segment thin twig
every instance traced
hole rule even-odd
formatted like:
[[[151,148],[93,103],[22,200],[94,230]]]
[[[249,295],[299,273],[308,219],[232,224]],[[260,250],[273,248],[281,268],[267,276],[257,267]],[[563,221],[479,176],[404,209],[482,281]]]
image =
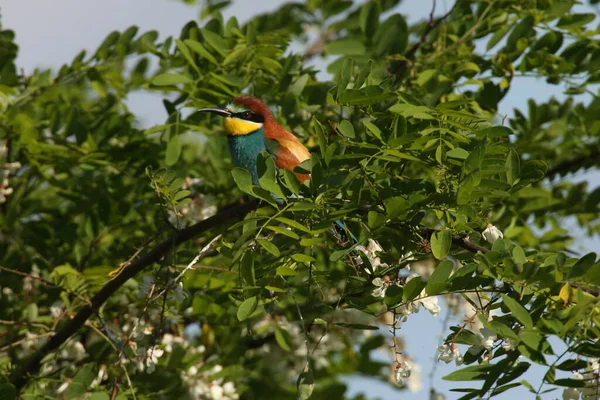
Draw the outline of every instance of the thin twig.
[[[187,271],[194,268],[195,264],[208,253],[212,250],[213,244],[221,238],[223,234],[219,234],[208,243],[207,245],[203,247],[197,255],[181,272],[176,278],[172,281],[160,292],[156,295],[150,300],[151,302],[155,300],[163,295],[169,290],[173,289],[181,279]]]
[[[417,52],[426,42],[431,31],[435,29],[446,19],[450,16],[457,6],[460,0],[456,0],[451,9],[446,13],[436,20],[434,17],[436,6],[436,0],[433,0],[432,8],[429,16],[429,20],[420,38],[408,51],[405,55],[403,62],[400,62],[395,70],[390,71],[390,75],[394,75],[399,76],[404,73],[414,60]]]
[[[5,267],[0,265],[0,271],[4,271],[12,273],[16,275],[22,276],[27,278],[33,280],[37,281],[49,287],[55,288],[60,290],[72,296],[77,298],[86,304],[91,304],[90,300],[74,292],[59,285],[57,285],[43,278],[34,276],[31,274]]]

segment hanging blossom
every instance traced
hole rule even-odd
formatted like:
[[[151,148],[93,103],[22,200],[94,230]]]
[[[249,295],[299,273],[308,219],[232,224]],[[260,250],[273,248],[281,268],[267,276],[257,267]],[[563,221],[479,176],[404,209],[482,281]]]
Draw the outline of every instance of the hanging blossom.
[[[407,360],[403,362],[399,362],[396,364],[394,378],[395,376],[395,380],[398,385],[403,386],[405,381],[405,379],[410,378],[411,374],[412,367]]]
[[[214,203],[214,197],[203,195],[202,191],[204,184],[204,178],[194,178],[186,177],[181,189],[188,190],[191,192],[191,200],[187,203],[180,206],[176,214],[170,210],[169,217],[170,224],[176,225],[178,223],[182,226],[202,220],[217,214],[217,207]]]
[[[189,395],[191,399],[214,400],[234,400],[239,398],[239,394],[236,393],[235,383],[231,382],[223,382],[223,378],[213,379],[211,376],[222,371],[223,367],[220,365],[215,365],[211,370],[205,370],[200,372],[196,366],[192,366],[182,373],[182,379],[187,386]]]
[[[381,278],[378,277],[372,280],[372,284],[377,287],[372,291],[372,296],[375,297],[381,297],[381,298],[385,297],[385,294],[386,290],[390,285],[389,279],[386,275],[385,277]]]
[[[429,311],[431,315],[435,316],[439,315],[441,309],[439,305],[437,296],[428,296],[424,288],[419,295],[410,303],[400,306],[397,310],[398,313],[402,315],[402,322],[406,321],[410,315],[418,312],[421,306]],[[406,283],[407,282],[420,275],[412,274],[406,279]]]
[[[462,365],[464,361],[462,356],[456,345],[452,343],[449,345],[445,344],[438,346],[438,350],[439,354],[437,359],[446,363],[447,364],[455,360],[456,365],[458,366]]]
[[[155,370],[155,366],[158,362],[158,359],[164,354],[164,350],[155,347],[147,349],[140,347],[138,351],[138,361],[137,366],[138,370],[143,371],[145,369],[148,374],[152,374]]]
[[[600,371],[600,364],[597,359],[592,359],[583,373],[577,372],[573,372],[573,378],[577,380],[581,380],[585,381],[585,387],[569,388],[564,388],[562,396],[563,400],[595,400],[600,398],[600,383],[599,379]]]
[[[9,195],[13,193],[13,188],[9,186],[9,178],[10,174],[21,168],[21,164],[18,162],[7,163],[3,163],[0,161],[0,204],[5,203]],[[6,157],[8,151],[6,146],[4,143],[0,143],[0,159],[2,159]]]
[[[370,263],[373,271],[380,267],[386,268],[389,264],[381,263],[380,257],[375,253],[384,251],[379,243],[373,239],[369,238],[368,240],[368,244],[366,247],[362,245],[356,245],[355,250],[362,252],[366,256]],[[355,262],[359,265],[363,265],[362,257],[356,257]],[[367,269],[368,274],[372,272]]]
[[[475,345],[471,346],[468,350],[469,353],[474,354],[478,354],[484,349],[489,352],[493,348],[494,343],[497,339],[497,335],[493,332],[486,328],[481,328],[478,334],[475,335]]]
[[[513,339],[507,338],[503,340],[502,347],[505,351],[505,352],[509,352],[515,349],[518,343],[518,341]]]
[[[437,296],[428,296],[424,288],[417,298],[410,302],[402,305],[396,308],[396,313],[400,315],[400,322],[406,322],[411,314],[417,313],[421,306],[429,311],[434,316],[438,316],[441,310],[439,305]],[[388,277],[386,277],[373,279],[372,284],[377,287],[370,293],[374,297],[383,298],[387,289],[395,283],[390,282]],[[419,275],[415,274],[411,274],[406,280],[406,282]]]
[[[500,230],[495,226],[491,224],[487,224],[486,228],[482,233],[483,238],[488,242],[492,244],[497,240],[500,238],[503,238],[503,234],[501,230]]]

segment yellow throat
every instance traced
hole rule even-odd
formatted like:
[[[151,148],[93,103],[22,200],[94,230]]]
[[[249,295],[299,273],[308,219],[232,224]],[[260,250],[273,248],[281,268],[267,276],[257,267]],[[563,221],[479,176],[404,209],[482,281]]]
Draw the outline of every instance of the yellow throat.
[[[228,135],[244,135],[249,134],[261,128],[263,124],[256,122],[244,120],[236,118],[226,117],[223,121],[224,127]]]

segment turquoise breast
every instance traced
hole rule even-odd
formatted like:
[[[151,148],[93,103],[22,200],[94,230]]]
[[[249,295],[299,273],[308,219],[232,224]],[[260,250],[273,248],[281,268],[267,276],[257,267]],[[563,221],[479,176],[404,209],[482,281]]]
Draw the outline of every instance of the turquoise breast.
[[[265,143],[264,128],[260,128],[259,130],[246,135],[232,135],[228,136],[228,143],[232,159],[233,166],[248,170],[251,173],[253,185],[259,185],[259,180],[256,161],[258,156],[261,152],[266,151]]]

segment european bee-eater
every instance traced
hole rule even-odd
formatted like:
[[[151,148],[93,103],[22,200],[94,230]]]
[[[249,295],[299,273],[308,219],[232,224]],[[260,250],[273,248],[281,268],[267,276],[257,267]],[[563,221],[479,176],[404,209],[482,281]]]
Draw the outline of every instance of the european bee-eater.
[[[293,170],[304,161],[310,158],[310,154],[308,150],[293,134],[289,132],[275,120],[269,108],[258,99],[250,96],[240,96],[233,99],[232,104],[227,108],[207,108],[199,109],[200,112],[211,112],[224,117],[224,127],[227,133],[229,147],[233,165],[247,170],[252,174],[253,184],[259,185],[259,178],[257,172],[257,156],[263,151],[267,151],[272,154],[278,168]],[[310,175],[303,174],[295,174],[301,182],[308,180]]]
[[[226,108],[204,108],[197,111],[202,112],[210,112],[224,117],[224,125],[227,135],[233,165],[247,170],[251,173],[253,185],[259,185],[259,179],[257,169],[257,156],[264,151],[268,151],[274,158],[275,163],[278,168],[293,170],[304,161],[310,158],[310,152],[299,140],[276,121],[268,107],[258,99],[250,96],[240,96],[233,99],[232,104]],[[334,222],[339,234],[344,235],[348,232],[351,238],[357,243],[356,237],[352,233],[347,231],[345,224],[339,220]],[[310,175],[295,173],[299,180],[303,182],[309,179]]]

